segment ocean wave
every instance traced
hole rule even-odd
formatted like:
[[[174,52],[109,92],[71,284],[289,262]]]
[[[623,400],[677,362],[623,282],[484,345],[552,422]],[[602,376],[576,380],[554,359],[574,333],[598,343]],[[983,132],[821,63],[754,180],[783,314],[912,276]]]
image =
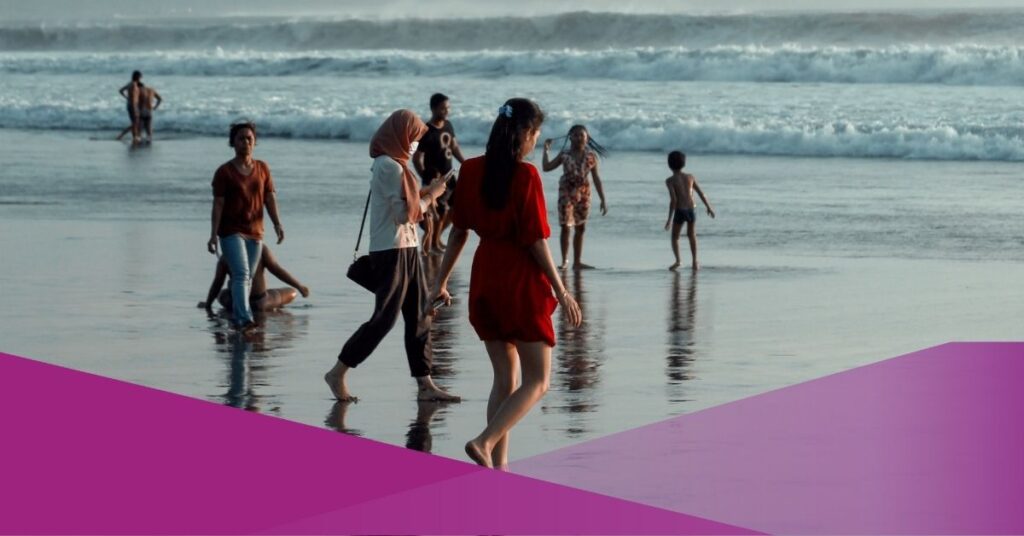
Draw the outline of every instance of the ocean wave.
[[[1024,10],[1001,11],[818,13],[699,15],[655,15],[581,12],[535,17],[499,17],[468,19],[313,20],[309,19],[202,19],[147,21],[129,20],[106,23],[0,23],[0,50],[187,50],[217,48],[269,50],[336,50],[347,49],[462,50],[501,49],[514,50],[587,49],[682,46],[694,49],[720,45],[775,45],[784,43],[852,45],[859,44],[882,45],[908,43],[954,44],[958,43],[1021,44]]]
[[[356,51],[303,53],[231,52],[224,51],[133,54],[86,53],[82,54],[24,53],[0,53],[0,73],[21,74],[108,74],[120,76],[135,69],[157,76],[440,76],[502,77],[507,76],[549,76],[565,78],[653,81],[715,81],[861,83],[903,83],[969,85],[1024,85],[1024,47],[967,45],[951,46],[924,46],[910,45],[870,48],[824,47],[820,48],[786,45],[778,47],[748,46],[723,46],[697,50],[682,48],[646,48],[594,51],[571,50],[551,51],[412,52],[408,51]]]
[[[850,121],[808,121],[797,118],[756,121],[743,121],[729,117],[707,120],[618,115],[591,117],[586,122],[593,135],[612,150],[648,151],[682,149],[691,153],[944,160],[1024,161],[1024,125],[983,126],[979,125],[886,123],[875,122],[860,124]],[[261,137],[274,137],[368,141],[387,113],[364,109],[330,113],[313,108],[285,114],[252,115],[260,126]],[[116,131],[124,127],[125,118],[108,107],[75,107],[68,105],[16,105],[9,102],[0,107],[0,128],[97,131],[104,130]],[[194,108],[187,112],[162,111],[157,114],[156,124],[158,131],[185,134],[224,136],[226,125],[239,117]],[[471,114],[458,118],[459,136],[464,145],[480,146],[485,143],[493,117]],[[576,120],[555,115],[545,123],[543,136],[560,135]]]

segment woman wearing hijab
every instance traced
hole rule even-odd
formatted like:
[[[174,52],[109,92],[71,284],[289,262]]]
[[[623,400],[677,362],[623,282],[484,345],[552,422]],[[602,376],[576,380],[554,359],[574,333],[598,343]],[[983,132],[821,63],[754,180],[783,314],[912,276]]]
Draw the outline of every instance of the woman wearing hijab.
[[[418,400],[458,401],[459,397],[449,394],[435,385],[430,375],[432,357],[428,289],[418,253],[419,242],[416,227],[430,203],[445,192],[445,181],[435,180],[421,191],[418,181],[408,167],[408,161],[427,128],[413,111],[398,110],[385,120],[371,140],[369,155],[373,158],[370,199],[369,232],[369,254],[374,273],[378,276],[374,311],[370,319],[359,327],[344,345],[334,366],[324,377],[338,401],[353,401],[357,399],[347,389],[346,374],[365,360],[394,325],[400,312],[405,322],[405,347],[411,375],[416,379],[419,388]]]

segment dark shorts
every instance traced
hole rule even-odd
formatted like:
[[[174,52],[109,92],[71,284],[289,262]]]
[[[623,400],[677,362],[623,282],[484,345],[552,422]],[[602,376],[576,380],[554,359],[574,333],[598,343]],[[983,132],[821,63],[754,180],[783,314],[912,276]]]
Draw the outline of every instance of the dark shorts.
[[[673,223],[677,225],[681,225],[685,222],[694,223],[696,219],[695,208],[679,208],[675,210],[673,218]]]

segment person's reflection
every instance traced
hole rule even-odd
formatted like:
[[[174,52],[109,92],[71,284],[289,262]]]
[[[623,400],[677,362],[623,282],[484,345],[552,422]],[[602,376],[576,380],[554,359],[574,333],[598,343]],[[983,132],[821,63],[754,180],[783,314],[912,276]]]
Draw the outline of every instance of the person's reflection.
[[[584,414],[596,411],[598,404],[593,391],[600,378],[598,373],[602,362],[603,340],[603,316],[588,310],[587,304],[589,296],[585,288],[583,271],[574,271],[570,277],[568,283],[583,315],[583,323],[575,329],[560,315],[557,329],[556,364],[553,379],[560,387],[555,394],[564,405],[555,408],[566,412],[572,415],[567,431],[572,438],[587,433],[587,420]],[[553,400],[551,406],[558,404]]]
[[[363,436],[362,431],[347,427],[346,418],[349,408],[357,402],[349,400],[344,401],[336,400],[332,406],[325,420],[325,425],[329,428],[337,431],[343,433],[356,436]]]
[[[428,453],[432,451],[432,440],[431,427],[439,409],[450,404],[442,401],[417,401],[417,414],[415,419],[410,423],[409,428],[406,434],[406,447],[410,449]]]
[[[257,315],[257,321],[262,325],[259,329],[243,332],[227,329],[228,321],[216,316],[211,317],[211,328],[218,353],[226,354],[228,361],[228,377],[226,385],[222,383],[219,387],[227,389],[226,393],[214,396],[227,405],[244,409],[249,411],[278,413],[280,409],[278,397],[261,395],[258,391],[271,385],[271,373],[275,367],[271,358],[273,353],[290,348],[297,337],[305,334],[308,321],[305,315],[297,317],[284,310]]]
[[[687,270],[685,275],[679,271],[673,272],[672,290],[669,302],[667,355],[666,373],[670,390],[670,402],[682,402],[686,400],[682,391],[682,384],[693,378],[691,369],[695,356],[695,337],[694,330],[696,314],[696,285],[697,272]]]

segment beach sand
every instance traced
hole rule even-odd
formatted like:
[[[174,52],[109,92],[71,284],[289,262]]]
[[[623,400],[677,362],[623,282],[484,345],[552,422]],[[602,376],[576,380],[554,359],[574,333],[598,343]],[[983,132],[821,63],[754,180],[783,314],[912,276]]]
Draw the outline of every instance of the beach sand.
[[[720,215],[698,220],[703,270],[670,272],[671,255],[663,225],[667,207],[662,179],[669,174],[660,153],[619,153],[602,165],[611,213],[603,219],[593,212],[583,259],[600,269],[567,275],[567,285],[580,300],[586,322],[578,329],[565,328],[557,311],[551,391],[512,433],[513,460],[952,340],[1011,340],[1020,338],[1022,264],[1019,216],[1020,189],[1006,190],[1020,175],[1016,164],[692,156],[691,165]],[[255,152],[273,168],[287,239],[273,248],[283,266],[312,289],[312,295],[266,317],[263,328],[250,336],[232,334],[224,317],[197,310],[213,275],[214,257],[205,252],[212,172],[232,155],[223,138],[159,137],[152,147],[136,150],[103,139],[110,133],[73,133],[0,130],[5,175],[0,193],[0,350],[181,394],[461,459],[463,443],[482,429],[491,373],[485,352],[467,320],[465,298],[474,238],[452,278],[456,304],[441,312],[434,329],[436,379],[464,399],[460,404],[418,404],[402,350],[401,331],[396,329],[348,380],[358,404],[336,405],[322,379],[346,339],[372,311],[372,296],[346,279],[367,185],[369,163],[365,143],[263,139]],[[544,174],[552,223],[557,174]],[[966,175],[976,181],[969,193],[954,188]],[[558,262],[556,226],[551,246]]]

